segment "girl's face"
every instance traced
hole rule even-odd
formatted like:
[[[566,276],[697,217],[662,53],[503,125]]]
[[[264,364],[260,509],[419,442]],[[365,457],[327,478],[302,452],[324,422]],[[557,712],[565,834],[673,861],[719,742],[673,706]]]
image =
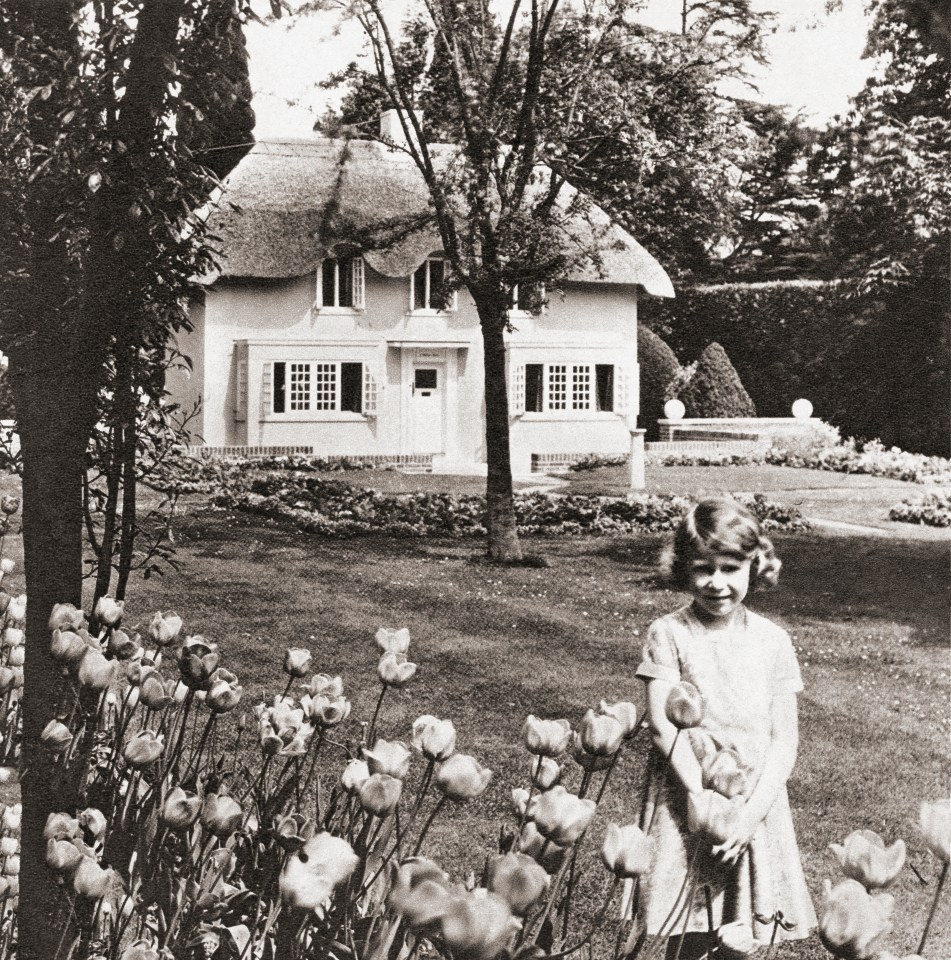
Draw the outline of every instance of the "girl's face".
[[[689,589],[694,599],[694,608],[708,619],[718,621],[728,619],[744,600],[749,590],[751,561],[734,555],[709,551],[700,551],[693,557],[688,570]]]

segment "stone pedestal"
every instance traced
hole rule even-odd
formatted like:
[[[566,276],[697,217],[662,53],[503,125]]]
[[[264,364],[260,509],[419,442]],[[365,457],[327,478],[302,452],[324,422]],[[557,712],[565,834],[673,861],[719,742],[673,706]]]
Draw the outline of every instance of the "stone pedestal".
[[[631,438],[629,463],[630,490],[642,490],[646,487],[645,464],[645,429],[630,429]]]

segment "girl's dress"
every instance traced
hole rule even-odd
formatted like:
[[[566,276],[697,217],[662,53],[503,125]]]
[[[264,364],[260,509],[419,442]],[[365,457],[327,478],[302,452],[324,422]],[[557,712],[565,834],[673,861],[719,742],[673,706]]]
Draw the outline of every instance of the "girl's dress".
[[[686,793],[673,770],[665,767],[666,758],[653,750],[642,826],[651,825],[650,832],[655,841],[655,863],[641,882],[639,916],[650,934],[706,931],[737,920],[750,925],[757,940],[770,941],[774,925],[757,921],[757,916],[767,920],[780,910],[786,922],[796,924],[790,931],[779,929],[777,939],[804,939],[817,922],[801,865],[785,784],[738,863],[724,866],[711,855],[711,844],[689,834],[687,826]],[[700,621],[689,605],[655,621],[649,629],[637,676],[676,683],[684,679],[696,686],[703,698],[706,710],[700,726],[680,733],[687,736],[699,760],[727,746],[737,751],[754,785],[766,758],[771,740],[771,705],[774,694],[799,693],[803,688],[797,660],[788,634],[772,622],[740,606],[728,627],[714,630]],[[688,865],[696,851],[697,879],[686,922],[680,910],[689,894]],[[672,929],[670,915],[681,917]]]

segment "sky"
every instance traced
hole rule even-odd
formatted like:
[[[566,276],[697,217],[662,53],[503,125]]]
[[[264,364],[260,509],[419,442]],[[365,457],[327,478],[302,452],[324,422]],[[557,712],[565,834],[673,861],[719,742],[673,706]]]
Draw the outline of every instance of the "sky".
[[[847,110],[849,98],[860,90],[871,68],[862,58],[867,29],[863,0],[842,0],[839,10],[827,13],[825,0],[755,0],[765,9],[778,10],[775,31],[769,38],[769,67],[758,72],[759,100],[786,105],[812,126],[821,127]],[[329,12],[300,20],[248,25],[247,36],[258,140],[276,136],[311,137],[314,119],[321,114],[334,94],[320,88],[319,81],[361,55],[364,46],[360,29],[355,23],[340,24],[337,13]],[[638,18],[656,28],[679,29],[680,0],[649,0]]]

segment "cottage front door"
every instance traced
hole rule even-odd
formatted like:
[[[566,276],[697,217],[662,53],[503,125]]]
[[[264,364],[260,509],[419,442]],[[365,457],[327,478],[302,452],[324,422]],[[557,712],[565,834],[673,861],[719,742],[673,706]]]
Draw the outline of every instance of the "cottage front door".
[[[411,452],[419,454],[441,453],[445,451],[445,412],[444,408],[445,386],[445,364],[427,363],[415,363],[412,370],[410,405],[410,432]]]

